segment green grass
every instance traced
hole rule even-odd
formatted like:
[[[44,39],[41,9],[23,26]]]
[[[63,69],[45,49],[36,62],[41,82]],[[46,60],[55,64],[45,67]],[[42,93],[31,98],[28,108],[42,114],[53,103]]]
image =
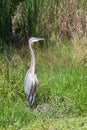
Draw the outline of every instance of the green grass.
[[[39,120],[41,119],[34,121],[36,122],[31,123],[29,127],[29,125],[22,128],[25,130],[25,129],[28,130],[86,130],[87,128],[87,118],[83,117],[79,117],[77,118],[70,118],[66,119],[68,118],[60,119],[51,119],[47,120],[49,119],[45,120]]]
[[[19,51],[19,52],[13,49],[9,51],[9,55],[6,51],[0,56],[0,111],[0,130],[4,129],[9,130],[7,129],[16,130],[20,129],[27,130],[27,129],[34,130],[41,130],[48,129],[46,130],[55,129],[63,130],[70,129],[79,129],[77,130],[87,129],[87,74],[87,67],[83,64],[83,60],[81,59],[85,56],[81,54],[85,53],[85,50],[83,53],[80,51],[77,51],[70,45],[61,45],[63,46],[58,46],[53,48],[45,49],[42,50],[34,48],[36,56],[36,71],[38,78],[39,82],[39,86],[38,86],[36,98],[37,102],[37,108],[33,108],[31,109],[27,106],[26,102],[26,98],[24,92],[24,79],[28,64],[29,58],[28,49],[26,49]],[[82,50],[82,52],[84,48],[81,45]],[[78,61],[77,57],[79,57]]]
[[[9,127],[5,129],[10,130],[20,130],[18,129],[27,130],[86,130],[87,128],[87,118],[85,117],[79,117],[77,118],[73,117],[75,118],[70,118],[56,119],[51,119],[47,120],[49,119],[44,120],[40,119],[41,118],[34,120],[36,121],[29,122],[29,124],[27,125],[23,125],[19,122],[17,122],[13,124],[9,125]]]

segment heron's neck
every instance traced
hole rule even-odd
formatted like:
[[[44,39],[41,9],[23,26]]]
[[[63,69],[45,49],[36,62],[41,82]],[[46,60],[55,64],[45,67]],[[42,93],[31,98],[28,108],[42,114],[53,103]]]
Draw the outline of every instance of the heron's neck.
[[[29,45],[31,56],[31,58],[30,69],[29,69],[32,74],[34,74],[35,68],[35,59],[34,52],[30,43]]]

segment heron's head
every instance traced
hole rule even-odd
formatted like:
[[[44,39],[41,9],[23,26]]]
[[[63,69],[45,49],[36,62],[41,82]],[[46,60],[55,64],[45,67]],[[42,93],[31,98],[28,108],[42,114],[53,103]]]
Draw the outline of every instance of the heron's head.
[[[29,39],[29,43],[32,43],[37,42],[43,40],[44,40],[44,38],[40,38],[32,37]]]

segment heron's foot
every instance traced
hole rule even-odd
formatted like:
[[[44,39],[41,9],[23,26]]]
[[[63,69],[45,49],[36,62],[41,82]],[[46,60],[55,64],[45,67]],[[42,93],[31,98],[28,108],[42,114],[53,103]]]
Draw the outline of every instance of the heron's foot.
[[[33,105],[35,109],[37,106],[37,104],[36,99]]]
[[[28,103],[26,103],[28,107],[32,108],[36,108],[37,106],[37,102],[36,101],[32,102],[34,103],[30,105],[28,101],[26,102]]]

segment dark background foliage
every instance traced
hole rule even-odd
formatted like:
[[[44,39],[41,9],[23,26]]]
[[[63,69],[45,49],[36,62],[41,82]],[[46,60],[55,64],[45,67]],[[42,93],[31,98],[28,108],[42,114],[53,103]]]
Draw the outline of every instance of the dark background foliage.
[[[42,1],[44,0],[17,0],[19,1],[11,0],[3,0],[1,1],[0,2],[0,41],[6,41],[6,44],[13,43],[17,44],[19,42],[23,44],[28,38],[32,36],[45,37],[45,40],[48,41],[52,42],[52,44],[56,42],[57,41],[64,41],[68,39],[73,40],[71,39],[75,39],[75,36],[79,36],[77,37],[82,38],[86,36],[87,34],[87,2],[86,0],[82,1],[84,0],[77,1],[73,0],[67,1],[69,0],[61,0],[63,1],[57,0],[59,1],[54,0],[50,1],[52,0],[46,1],[48,0]]]

